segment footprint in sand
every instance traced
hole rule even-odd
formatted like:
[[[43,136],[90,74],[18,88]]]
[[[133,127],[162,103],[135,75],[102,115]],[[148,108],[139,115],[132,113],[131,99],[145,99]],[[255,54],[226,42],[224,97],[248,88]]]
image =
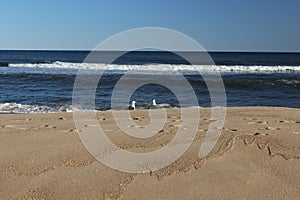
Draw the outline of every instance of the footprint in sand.
[[[215,122],[217,120],[208,119],[204,119],[202,120],[206,123]]]
[[[98,125],[96,124],[87,124],[83,126],[87,128],[88,127],[98,127]]]
[[[166,129],[162,129],[160,130],[157,132],[158,131],[153,131],[155,132],[163,134],[171,134],[171,131]]]
[[[271,127],[267,127],[264,129],[269,130],[280,130],[280,128]]]
[[[66,118],[62,117],[60,117],[59,120],[68,120]]]
[[[264,136],[268,136],[269,134],[268,133],[264,134],[260,133],[261,132],[257,132],[253,135],[255,136],[264,135]]]
[[[15,128],[19,126],[16,125],[3,125],[2,128]]]
[[[77,132],[77,129],[69,129],[65,130],[60,130],[60,132],[64,132],[64,133],[68,132],[69,133],[73,132]]]
[[[54,126],[48,125],[47,124],[43,126],[40,128],[45,128],[54,129],[58,127]]]
[[[139,128],[144,129],[145,127],[145,126],[131,125],[129,125],[128,128]]]
[[[131,125],[132,126],[128,126],[128,128],[136,128],[145,129],[147,127],[143,126]]]
[[[128,128],[136,128],[140,126],[134,125],[129,125]]]
[[[265,124],[263,125],[270,123],[266,121],[258,121],[259,124]]]
[[[244,120],[257,120],[255,119],[246,117],[244,118],[242,119]]]
[[[133,117],[133,120],[137,121],[141,121],[142,120],[138,117]]]
[[[95,119],[100,121],[104,121],[107,120],[103,117],[99,118],[100,117],[95,117]]]
[[[238,131],[238,129],[232,128],[224,128],[225,131],[230,131],[234,132]]]
[[[270,122],[264,121],[260,121],[256,122],[252,121],[253,122],[248,122],[249,125],[257,124],[261,124],[265,125],[269,123]]]
[[[179,128],[183,125],[177,124],[173,125],[169,125],[170,128],[174,127]]]
[[[290,124],[299,123],[292,120],[281,120],[276,122],[281,123],[285,123]]]

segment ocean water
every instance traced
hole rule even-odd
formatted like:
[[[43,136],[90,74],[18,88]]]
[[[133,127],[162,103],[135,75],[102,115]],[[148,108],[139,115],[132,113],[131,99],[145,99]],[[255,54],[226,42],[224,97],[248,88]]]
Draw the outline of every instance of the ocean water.
[[[151,80],[157,78],[165,79],[174,77],[174,84],[176,84],[176,73],[178,72],[184,75],[192,87],[197,97],[198,104],[179,103],[177,97],[169,88],[156,84],[146,84],[134,91],[129,101],[135,100],[139,109],[147,109],[154,98],[160,107],[191,107],[195,106],[208,107],[212,105],[211,100],[207,86],[200,72],[211,73],[220,72],[224,83],[228,106],[274,106],[300,108],[300,53],[266,53],[226,52],[213,52],[209,53],[215,64],[202,62],[199,58],[199,53],[186,53],[196,64],[192,65],[176,54],[168,52],[148,51],[130,52],[123,55],[110,64],[107,63],[117,52],[99,52],[99,59],[95,62],[84,63],[85,58],[91,52],[85,51],[0,51],[0,112],[17,113],[68,111],[73,111],[72,98],[74,82],[79,69],[84,69],[90,73],[86,78],[96,76],[100,69],[104,73],[98,84],[95,95],[96,110],[106,110],[111,109],[111,96],[116,84],[125,73],[131,74],[130,81],[145,79]],[[130,101],[120,105],[119,109],[126,109]]]

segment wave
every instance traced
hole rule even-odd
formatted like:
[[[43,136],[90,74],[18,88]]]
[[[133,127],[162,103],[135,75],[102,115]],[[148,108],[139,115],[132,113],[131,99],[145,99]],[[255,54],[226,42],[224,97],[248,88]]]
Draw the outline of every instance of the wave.
[[[26,105],[14,103],[0,103],[0,113],[12,113],[16,114],[27,113],[43,113],[62,112],[71,112],[75,109],[72,106],[68,105],[66,105],[54,108],[46,106],[32,105]]]
[[[79,111],[83,112],[88,111],[92,111],[87,109],[83,109],[69,105],[65,105],[57,107],[53,107],[37,105],[31,105],[12,103],[0,103],[0,114],[22,114],[43,113],[47,113],[66,112],[70,112]],[[152,104],[136,104],[136,109],[140,110],[151,109]],[[157,109],[170,108],[178,108],[175,106],[170,106],[172,105],[165,103],[161,103],[163,104],[157,104]],[[126,110],[128,109],[127,105],[126,107],[123,107],[119,106],[121,107],[116,107],[117,110]],[[98,111],[103,111],[108,109],[94,109]]]
[[[110,64],[90,63],[75,63],[61,62],[57,61],[52,63],[44,62],[46,63],[31,63],[9,64],[6,70],[10,70],[13,72],[18,73],[18,71],[26,72],[26,71],[34,73],[70,73],[76,74],[78,69],[91,70],[103,70],[107,71],[111,73],[127,72],[136,73],[173,73],[179,71],[193,74],[199,72],[210,72],[233,73],[274,73],[300,73],[300,66],[257,66],[235,65],[191,65],[155,64],[133,65]]]
[[[289,86],[300,86],[300,80],[291,80],[283,79],[279,81],[277,82],[279,82]]]

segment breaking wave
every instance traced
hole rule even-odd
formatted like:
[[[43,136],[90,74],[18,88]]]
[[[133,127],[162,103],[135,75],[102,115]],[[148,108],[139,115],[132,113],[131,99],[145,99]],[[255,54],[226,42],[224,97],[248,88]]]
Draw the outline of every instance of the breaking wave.
[[[257,66],[235,65],[199,65],[157,64],[131,65],[108,64],[92,63],[75,63],[61,62],[57,61],[52,63],[30,63],[12,64],[8,64],[8,67],[3,67],[5,72],[18,73],[18,72],[22,73],[26,72],[37,73],[55,73],[67,73],[76,74],[78,69],[92,70],[104,70],[113,73],[123,72],[124,71],[134,73],[161,73],[165,74],[177,72],[177,71],[189,73],[191,74],[199,72],[216,72],[227,73],[225,72],[234,73],[296,73],[300,73],[300,66]],[[0,70],[0,74],[1,72],[4,70]]]
[[[72,106],[68,105],[66,105],[54,108],[46,106],[30,105],[26,105],[14,103],[0,103],[0,113],[9,113],[9,114],[13,113],[17,114],[26,113],[43,113],[62,112],[71,112],[75,109]]]

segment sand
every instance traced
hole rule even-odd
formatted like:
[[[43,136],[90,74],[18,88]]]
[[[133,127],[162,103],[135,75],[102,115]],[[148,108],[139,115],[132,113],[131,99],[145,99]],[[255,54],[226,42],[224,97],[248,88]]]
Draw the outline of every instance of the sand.
[[[203,140],[210,121],[210,109],[200,109],[201,117],[197,134],[193,143],[180,159],[161,170],[142,174],[126,173],[109,168],[98,161],[88,152],[81,142],[74,124],[72,113],[32,114],[0,114],[0,199],[298,199],[300,194],[300,109],[265,107],[244,107],[242,108],[228,108],[226,121],[221,136],[213,150],[203,159],[198,159],[198,152]],[[180,125],[180,109],[169,109],[167,113],[167,121],[163,129],[156,135],[148,139],[137,139],[131,138],[116,127],[110,111],[97,113],[97,119],[111,140],[121,148],[134,152],[142,152],[156,150],[167,144],[174,136]],[[131,111],[131,115],[139,128],[149,124],[149,116],[147,111]]]

